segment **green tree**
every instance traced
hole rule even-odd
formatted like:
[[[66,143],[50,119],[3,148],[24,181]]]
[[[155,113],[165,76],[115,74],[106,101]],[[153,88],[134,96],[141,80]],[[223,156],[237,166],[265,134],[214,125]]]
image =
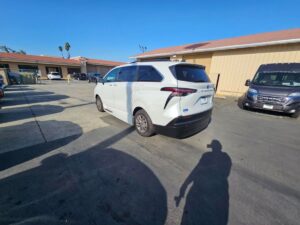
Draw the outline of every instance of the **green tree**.
[[[64,47],[65,47],[66,52],[67,50],[68,56],[67,58],[70,59],[70,54],[69,49],[70,51],[71,45],[67,42],[66,42]]]
[[[60,46],[58,48],[61,53],[62,57],[63,59],[64,57],[63,52],[63,48],[64,47]]]

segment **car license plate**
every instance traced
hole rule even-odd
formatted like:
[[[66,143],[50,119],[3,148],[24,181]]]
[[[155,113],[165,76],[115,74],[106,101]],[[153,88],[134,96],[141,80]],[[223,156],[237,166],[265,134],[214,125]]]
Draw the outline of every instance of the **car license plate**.
[[[272,110],[273,109],[273,105],[269,105],[265,104],[263,105],[263,109],[268,109]]]
[[[200,104],[207,104],[208,100],[208,98],[206,97],[201,97],[200,100]]]

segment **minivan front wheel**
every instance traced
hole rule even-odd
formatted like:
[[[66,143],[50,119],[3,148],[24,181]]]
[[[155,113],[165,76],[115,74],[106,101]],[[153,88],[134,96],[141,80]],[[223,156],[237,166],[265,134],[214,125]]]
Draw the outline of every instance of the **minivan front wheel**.
[[[142,136],[147,137],[152,136],[154,133],[154,127],[151,120],[149,116],[146,112],[145,110],[141,109],[135,114],[134,119],[134,123],[136,131]]]
[[[100,97],[98,95],[96,98],[96,105],[99,112],[104,112],[105,111],[103,105],[103,104]]]

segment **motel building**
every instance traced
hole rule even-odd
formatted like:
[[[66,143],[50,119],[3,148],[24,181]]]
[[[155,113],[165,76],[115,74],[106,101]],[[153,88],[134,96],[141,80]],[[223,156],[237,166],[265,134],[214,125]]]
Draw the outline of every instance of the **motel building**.
[[[244,84],[247,79],[252,79],[260,64],[275,63],[300,63],[300,29],[292,29],[273,32],[263,33],[245,36],[196,43],[158,49],[150,51],[131,57],[139,61],[166,60],[170,60],[183,61],[198,64],[205,66],[206,71],[217,89],[217,94],[224,95],[239,96],[244,93],[247,89]]]
[[[16,72],[14,73],[23,72],[33,72],[41,75],[41,79],[47,79],[47,74],[51,72],[59,72],[62,76],[62,78],[67,78],[67,74],[80,73],[99,73],[104,76],[109,70],[116,66],[123,64],[122,62],[108,61],[107,60],[93,59],[82,57],[75,57],[70,59],[66,59],[59,57],[42,56],[32,55],[25,55],[13,53],[0,53],[0,70],[5,70],[9,72]]]

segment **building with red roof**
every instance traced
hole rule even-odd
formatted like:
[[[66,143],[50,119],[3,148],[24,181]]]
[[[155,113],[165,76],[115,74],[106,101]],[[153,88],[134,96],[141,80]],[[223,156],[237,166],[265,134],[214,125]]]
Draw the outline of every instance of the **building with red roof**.
[[[41,78],[46,78],[48,73],[53,71],[58,72],[65,78],[66,78],[68,74],[79,73],[99,73],[103,75],[107,73],[111,69],[116,66],[123,64],[123,62],[110,61],[106,60],[85,58],[86,57],[76,57],[69,59],[65,59],[60,57],[46,56],[28,55],[13,53],[6,53],[0,52],[0,68],[5,69],[12,72],[20,72],[33,71],[38,73],[43,77]]]
[[[177,60],[204,65],[211,79],[218,87],[218,93],[226,95],[239,95],[246,91],[244,84],[246,79],[252,78],[260,65],[270,63],[279,63],[300,62],[300,28],[296,29],[284,30],[279,31],[262,33],[238,37],[229,38],[218,40],[214,40],[157,49],[133,56],[137,61],[166,60]]]

